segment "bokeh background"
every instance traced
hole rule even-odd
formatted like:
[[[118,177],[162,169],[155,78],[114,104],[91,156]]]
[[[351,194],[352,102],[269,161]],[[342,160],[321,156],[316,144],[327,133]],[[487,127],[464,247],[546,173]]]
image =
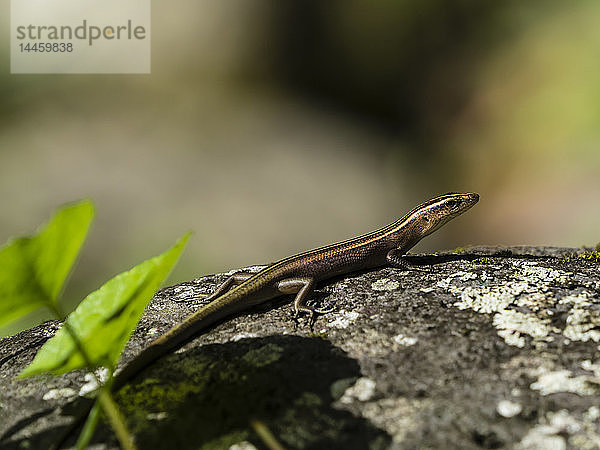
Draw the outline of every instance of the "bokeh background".
[[[441,0],[367,2],[354,0],[219,0],[152,2],[152,75],[11,75],[9,64],[9,0],[1,0],[0,28],[6,42],[0,49],[0,240],[35,229],[58,205],[88,196],[98,206],[95,224],[65,296],[74,302],[116,273],[164,250],[187,229],[196,232],[171,281],[180,281],[223,270],[274,261],[290,254],[357,235],[395,220],[421,201],[448,191],[474,191],[482,194],[478,206],[420,244],[416,251],[450,248],[470,244],[595,245],[600,239],[600,2]]]

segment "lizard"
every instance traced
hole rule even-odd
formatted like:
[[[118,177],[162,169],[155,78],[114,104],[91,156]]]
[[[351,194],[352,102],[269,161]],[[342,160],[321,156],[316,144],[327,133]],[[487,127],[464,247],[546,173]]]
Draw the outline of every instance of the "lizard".
[[[464,213],[478,202],[480,196],[475,193],[458,193],[452,192],[434,198],[421,204],[393,223],[372,232],[344,241],[294,255],[272,264],[257,273],[238,272],[232,275],[204,300],[210,303],[201,307],[184,320],[153,341],[116,375],[111,386],[112,390],[117,390],[147,366],[168,352],[177,348],[222,320],[283,295],[295,294],[293,305],[296,317],[301,313],[308,313],[313,320],[314,315],[329,312],[308,307],[306,303],[317,283],[344,274],[388,265],[404,269],[409,268],[403,256],[423,238],[434,232],[452,219]]]

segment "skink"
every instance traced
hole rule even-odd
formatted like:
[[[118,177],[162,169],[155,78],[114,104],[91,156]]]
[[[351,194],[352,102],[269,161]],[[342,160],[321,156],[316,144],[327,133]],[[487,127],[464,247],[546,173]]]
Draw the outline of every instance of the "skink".
[[[401,268],[408,268],[402,256],[423,238],[435,231],[452,219],[465,212],[478,202],[480,196],[475,193],[448,193],[432,199],[418,206],[400,219],[380,229],[358,237],[298,254],[274,263],[256,274],[238,273],[227,279],[207,300],[211,302],[200,308],[183,322],[168,331],[154,341],[117,374],[113,381],[112,389],[117,390],[131,378],[158,358],[206,330],[217,322],[252,307],[282,295],[295,294],[294,305],[296,315],[302,312],[312,315],[323,312],[305,305],[317,282],[343,274],[382,266],[387,264]]]

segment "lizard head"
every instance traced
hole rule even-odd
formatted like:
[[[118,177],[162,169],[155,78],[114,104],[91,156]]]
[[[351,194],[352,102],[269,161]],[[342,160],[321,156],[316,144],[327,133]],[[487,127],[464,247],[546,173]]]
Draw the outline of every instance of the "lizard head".
[[[478,202],[480,196],[475,193],[455,193],[451,192],[434,198],[418,206],[406,216],[405,223],[411,223],[412,227],[419,229],[421,238],[432,233],[452,219],[464,213]]]

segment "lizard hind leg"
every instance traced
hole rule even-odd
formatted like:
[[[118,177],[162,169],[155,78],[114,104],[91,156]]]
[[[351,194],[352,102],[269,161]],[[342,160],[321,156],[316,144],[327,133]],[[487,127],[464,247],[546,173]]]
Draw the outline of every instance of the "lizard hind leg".
[[[224,294],[233,288],[241,284],[251,278],[254,274],[246,272],[240,272],[232,275],[224,282],[210,295],[203,300],[208,301],[212,301],[217,298]]]
[[[311,323],[314,319],[315,314],[324,314],[332,311],[331,309],[325,310],[312,308],[306,305],[309,295],[314,292],[315,280],[309,277],[295,277],[282,280],[277,283],[277,289],[283,294],[296,294],[294,301],[294,305],[295,317],[297,318],[301,312],[305,312],[309,314]]]
[[[252,273],[244,272],[240,272],[232,275],[215,290],[212,294],[208,295],[204,295],[195,296],[192,298],[187,298],[183,301],[199,300],[203,300],[205,302],[210,302],[214,300],[228,291],[246,281],[250,278],[256,274]]]

